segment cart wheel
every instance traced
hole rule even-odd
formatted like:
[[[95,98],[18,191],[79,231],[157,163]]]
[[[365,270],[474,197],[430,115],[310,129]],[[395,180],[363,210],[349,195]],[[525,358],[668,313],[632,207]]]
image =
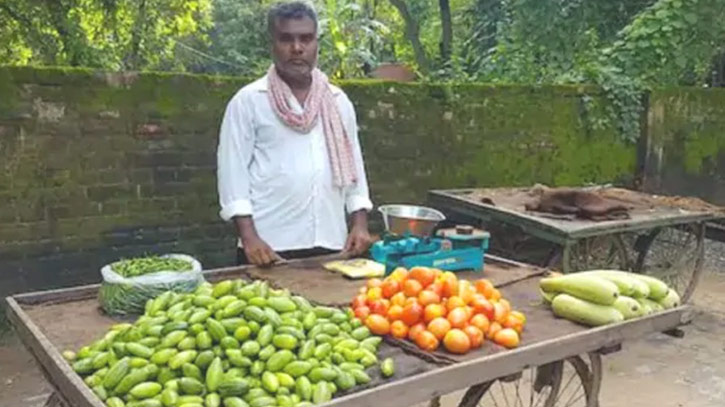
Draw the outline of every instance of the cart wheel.
[[[599,354],[592,354],[588,363],[582,358],[578,356],[571,357],[564,360],[533,368],[528,369],[516,375],[493,382],[484,383],[471,387],[462,398],[459,407],[495,407],[510,406],[533,407],[598,407],[598,395],[601,378],[601,366]]]
[[[629,253],[621,235],[619,234],[610,234],[577,240],[570,248],[567,268],[563,263],[564,253],[564,249],[560,247],[552,253],[547,263],[547,267],[560,269],[567,272],[571,272],[595,269],[614,269],[627,270],[630,264],[629,257]]]
[[[602,368],[600,355],[596,353],[589,353],[591,354],[571,357],[566,359],[562,375],[562,379],[556,396],[547,401],[551,403],[544,406],[548,407],[599,407],[599,393],[601,385],[602,375]]]
[[[705,223],[674,226],[654,229],[650,234],[640,236],[636,245],[638,256],[634,271],[656,277],[662,280],[677,291],[681,298],[683,303],[689,300],[699,282],[702,271],[704,251]]]

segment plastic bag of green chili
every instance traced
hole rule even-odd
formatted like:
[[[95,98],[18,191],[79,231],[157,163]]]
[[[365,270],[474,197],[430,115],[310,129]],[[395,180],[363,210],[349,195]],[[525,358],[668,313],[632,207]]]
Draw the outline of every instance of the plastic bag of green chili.
[[[169,290],[181,293],[194,291],[200,283],[204,282],[201,265],[199,261],[190,256],[181,254],[168,254],[168,255],[144,257],[121,260],[104,266],[101,270],[103,280],[99,294],[99,301],[106,312],[113,315],[126,315],[143,314],[147,301]]]

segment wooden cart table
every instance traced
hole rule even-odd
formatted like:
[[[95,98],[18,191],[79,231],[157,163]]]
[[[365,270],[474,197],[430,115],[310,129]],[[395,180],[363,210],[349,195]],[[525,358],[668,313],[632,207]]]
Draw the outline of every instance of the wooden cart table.
[[[384,381],[374,375],[371,383],[332,400],[327,406],[407,406],[432,400],[435,405],[440,396],[468,387],[459,406],[579,406],[596,407],[602,374],[600,354],[616,349],[623,341],[640,338],[651,333],[670,330],[690,320],[689,308],[684,306],[639,319],[593,329],[555,318],[538,297],[538,280],[546,272],[541,269],[487,255],[485,273],[470,273],[465,277],[474,278],[484,276],[492,280],[514,307],[524,312],[529,319],[519,348],[506,350],[488,342],[480,349],[461,356],[454,356],[441,352],[426,354],[399,341],[387,340],[380,349],[381,356],[394,358],[397,366],[395,376]],[[15,295],[7,298],[9,317],[22,341],[34,356],[56,391],[47,404],[80,407],[102,407],[103,403],[90,391],[61,355],[61,350],[78,348],[101,336],[110,326],[119,321],[102,314],[96,299],[99,285]],[[209,282],[231,278],[264,279],[274,286],[283,286],[318,303],[332,305],[346,304],[357,291],[361,283],[326,271],[321,267],[322,258],[294,262],[271,269],[241,268],[216,269],[204,273]]]
[[[690,298],[699,280],[703,265],[706,222],[724,218],[723,209],[693,198],[658,196],[612,187],[595,186],[582,188],[632,207],[629,219],[594,221],[565,216],[528,211],[525,206],[534,199],[533,188],[511,188],[434,190],[429,192],[430,205],[450,216],[484,223],[486,228],[494,228],[499,233],[492,233],[492,240],[500,242],[515,234],[526,234],[553,244],[555,248],[544,260],[542,266],[561,268],[565,272],[602,268],[614,268],[650,274],[660,278],[678,291],[685,302]],[[510,243],[505,251],[515,253],[519,248]]]

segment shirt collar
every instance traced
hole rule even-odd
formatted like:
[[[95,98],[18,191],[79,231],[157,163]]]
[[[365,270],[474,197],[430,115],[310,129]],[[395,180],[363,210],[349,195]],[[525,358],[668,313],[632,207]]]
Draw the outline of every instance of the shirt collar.
[[[251,84],[250,83],[250,88],[255,91],[262,92],[268,92],[268,76],[266,73],[265,75]],[[339,94],[343,92],[338,86],[331,85],[330,87],[333,95],[337,96]]]

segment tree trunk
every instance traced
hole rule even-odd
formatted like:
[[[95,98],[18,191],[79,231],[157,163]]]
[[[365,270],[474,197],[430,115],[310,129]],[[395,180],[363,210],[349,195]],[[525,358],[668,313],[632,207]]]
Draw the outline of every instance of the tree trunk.
[[[442,61],[445,67],[450,63],[452,52],[452,43],[453,39],[452,22],[450,4],[449,0],[439,0],[440,14],[441,15],[442,31],[441,45],[440,45]]]
[[[410,41],[414,51],[415,57],[420,69],[423,73],[427,73],[430,68],[430,63],[420,40],[418,23],[411,14],[404,0],[389,0],[392,5],[397,8],[401,16],[405,22],[406,29],[405,27],[406,36]]]
[[[144,33],[144,29],[146,14],[146,1],[142,0],[139,5],[137,17],[132,31],[131,42],[131,49],[127,65],[130,70],[138,70],[140,63],[140,51],[142,38]]]

